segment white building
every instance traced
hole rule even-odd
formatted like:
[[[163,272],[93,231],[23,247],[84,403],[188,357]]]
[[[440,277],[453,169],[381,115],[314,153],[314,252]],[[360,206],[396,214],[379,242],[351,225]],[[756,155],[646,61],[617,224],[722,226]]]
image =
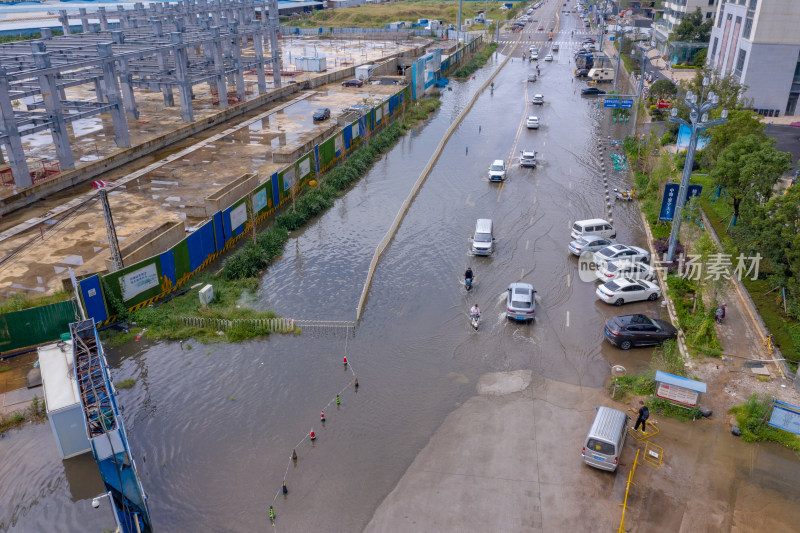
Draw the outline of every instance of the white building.
[[[798,100],[800,96],[800,0],[722,0],[717,10],[708,50],[707,65],[720,75],[734,74],[746,88],[745,97],[752,100],[752,107],[765,116],[800,115]]]
[[[673,29],[678,26],[686,15],[694,12],[700,7],[704,20],[713,19],[719,3],[722,0],[665,0],[663,4],[663,18],[653,23],[655,44],[664,52],[666,43]]]

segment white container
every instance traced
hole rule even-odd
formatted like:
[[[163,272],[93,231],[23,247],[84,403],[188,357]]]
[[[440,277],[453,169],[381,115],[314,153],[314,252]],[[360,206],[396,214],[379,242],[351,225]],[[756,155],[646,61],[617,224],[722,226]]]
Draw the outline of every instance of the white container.
[[[368,80],[372,75],[373,71],[375,67],[372,63],[368,65],[362,65],[355,68],[355,78],[364,81]]]
[[[301,57],[296,59],[296,66],[298,70],[309,72],[323,72],[327,70],[325,57]]]
[[[213,286],[210,284],[208,284],[199,290],[199,299],[202,305],[207,305],[213,301],[214,297],[213,290]]]

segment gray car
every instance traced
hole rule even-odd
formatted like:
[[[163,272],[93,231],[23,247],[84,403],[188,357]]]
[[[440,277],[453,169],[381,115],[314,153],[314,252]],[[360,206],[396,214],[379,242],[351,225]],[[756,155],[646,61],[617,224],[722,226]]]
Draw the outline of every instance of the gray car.
[[[594,253],[614,243],[613,239],[603,237],[595,235],[584,235],[579,238],[570,242],[568,249],[574,255],[579,256],[584,253],[589,252]]]
[[[619,244],[614,244],[594,253],[594,261],[599,265],[604,265],[608,262],[622,259],[647,262],[649,259],[649,252],[639,247]]]
[[[523,321],[532,320],[535,318],[535,296],[536,292],[534,288],[531,284],[518,282],[510,284],[507,290],[507,307],[506,314],[507,318]]]

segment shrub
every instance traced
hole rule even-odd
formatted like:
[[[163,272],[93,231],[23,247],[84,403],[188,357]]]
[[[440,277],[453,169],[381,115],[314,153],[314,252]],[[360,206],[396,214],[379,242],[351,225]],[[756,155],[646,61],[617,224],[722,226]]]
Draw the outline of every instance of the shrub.
[[[754,393],[745,403],[731,408],[730,412],[734,414],[738,425],[742,433],[742,437],[745,442],[771,441],[776,442],[789,448],[800,454],[800,438],[792,433],[767,425],[766,421],[771,405],[771,400],[766,397],[759,397]]]

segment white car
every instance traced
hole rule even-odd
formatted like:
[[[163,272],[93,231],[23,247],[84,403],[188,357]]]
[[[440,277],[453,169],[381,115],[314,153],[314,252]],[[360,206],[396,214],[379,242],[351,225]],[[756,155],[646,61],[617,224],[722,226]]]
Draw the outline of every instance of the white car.
[[[544,59],[544,61],[548,62],[552,62],[553,61],[553,57],[552,54],[547,54]]]
[[[570,242],[568,249],[573,255],[578,256],[588,252],[595,252],[615,243],[612,239],[599,236],[586,234]]]
[[[651,266],[643,262],[627,259],[610,261],[603,265],[600,265],[596,271],[597,278],[604,282],[623,278],[627,278],[649,280],[655,278],[655,272]]]
[[[503,160],[495,160],[490,167],[488,173],[490,181],[497,181],[501,182],[506,180],[506,170],[505,165]]]
[[[538,129],[539,127],[539,120],[537,116],[529,116],[526,121],[526,125],[528,129]]]
[[[535,94],[532,100],[532,104],[537,105],[543,105],[544,100],[543,99],[543,95],[541,94]]]
[[[659,286],[650,281],[623,278],[614,281],[610,281],[599,286],[596,290],[596,296],[606,303],[619,306],[625,303],[648,300],[654,301],[661,296],[661,290]]]
[[[531,167],[536,168],[536,152],[533,150],[522,150],[520,157],[520,167]]]
[[[531,51],[530,60],[533,61],[538,60],[538,52]]]
[[[650,253],[643,249],[638,247],[619,244],[614,244],[594,253],[594,262],[601,266],[610,261],[619,260],[641,261],[648,262]]]

